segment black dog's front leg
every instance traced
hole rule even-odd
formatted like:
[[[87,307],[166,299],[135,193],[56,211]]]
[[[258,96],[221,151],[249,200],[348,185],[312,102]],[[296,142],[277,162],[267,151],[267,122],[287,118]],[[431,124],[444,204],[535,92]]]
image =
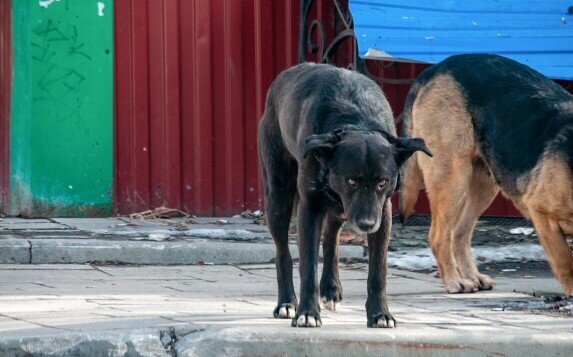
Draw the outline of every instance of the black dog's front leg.
[[[368,235],[369,268],[367,286],[368,295],[366,304],[367,316],[367,327],[373,327],[391,328],[396,327],[396,322],[390,313],[387,302],[386,291],[387,259],[387,252],[390,236],[392,213],[391,199],[387,199],[384,207],[382,221],[380,229],[376,232]]]
[[[297,223],[299,238],[298,242],[300,262],[300,302],[296,312],[296,316],[292,321],[292,326],[305,327],[320,327],[322,323],[320,317],[320,309],[318,295],[317,272],[317,267],[320,237],[324,215],[323,210],[315,208],[321,205],[312,205],[308,198],[301,198],[298,208]]]
[[[326,216],[323,238],[323,265],[322,276],[320,282],[320,296],[324,303],[324,307],[330,310],[337,311],[342,298],[342,286],[340,282],[338,266],[339,261],[338,242],[339,236],[343,221],[334,211],[330,211]]]

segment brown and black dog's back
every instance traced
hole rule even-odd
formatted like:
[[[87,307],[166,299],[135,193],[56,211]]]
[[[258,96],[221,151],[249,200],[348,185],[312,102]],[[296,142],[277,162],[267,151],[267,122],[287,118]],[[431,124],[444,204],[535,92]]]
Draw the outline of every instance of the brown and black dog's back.
[[[402,116],[404,136],[421,136],[435,156],[431,160],[416,154],[403,169],[399,211],[404,222],[410,215],[423,182],[427,191],[432,214],[430,241],[447,292],[470,292],[479,289],[491,289],[493,282],[488,276],[480,274],[471,257],[470,244],[474,226],[479,216],[489,205],[500,189],[535,226],[555,274],[568,295],[573,295],[573,258],[564,236],[573,232],[573,97],[557,84],[534,70],[515,61],[494,55],[457,55],[429,68],[420,75],[410,90]]]

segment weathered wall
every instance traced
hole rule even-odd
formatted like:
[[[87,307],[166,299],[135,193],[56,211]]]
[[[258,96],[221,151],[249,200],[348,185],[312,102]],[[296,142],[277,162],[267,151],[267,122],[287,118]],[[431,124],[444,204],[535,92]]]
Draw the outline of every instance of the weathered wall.
[[[256,149],[256,127],[263,110],[267,88],[279,72],[297,63],[300,0],[126,0],[115,2],[116,79],[115,84],[116,108],[116,162],[115,191],[116,213],[128,213],[146,210],[163,205],[184,210],[199,215],[234,215],[246,209],[262,208]],[[427,66],[418,64],[372,65],[370,70],[388,79],[414,78]],[[401,112],[410,84],[384,84],[383,88],[396,115]],[[333,11],[331,1],[317,0],[311,14],[325,24],[328,41],[332,40]],[[511,204],[500,197],[487,213],[503,215],[516,213]],[[419,213],[429,213],[427,201],[422,193],[417,209]],[[336,55],[343,63],[351,52],[351,46],[347,46]],[[317,60],[311,54],[307,60]]]
[[[13,89],[10,130],[10,214],[32,216],[82,216],[110,214],[112,201],[113,133],[113,0],[70,1],[66,0],[12,0],[13,28]]]
[[[188,211],[200,215],[233,215],[245,209],[261,207],[256,147],[256,127],[263,110],[266,91],[271,82],[280,71],[296,63],[299,4],[298,0],[126,0],[116,2],[116,83],[116,206],[119,213],[135,212],[163,205]]]
[[[12,72],[11,27],[11,11],[10,0],[0,0],[0,210],[3,212],[7,211],[9,192],[9,127],[11,99]]]

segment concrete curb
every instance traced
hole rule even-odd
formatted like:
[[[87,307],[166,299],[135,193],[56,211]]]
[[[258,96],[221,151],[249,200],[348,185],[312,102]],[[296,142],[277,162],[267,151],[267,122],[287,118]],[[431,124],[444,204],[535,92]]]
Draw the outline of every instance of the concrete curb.
[[[30,263],[30,244],[27,240],[17,239],[0,239],[0,264],[25,264]]]
[[[83,333],[63,333],[51,335],[42,335],[29,337],[0,339],[0,355],[5,356],[168,356],[166,348],[162,343],[162,332],[158,330],[146,329],[142,330],[118,331],[110,331]]]
[[[536,336],[529,334],[492,335],[486,331],[471,331],[461,332],[444,331],[439,335],[422,330],[415,333],[403,333],[399,330],[355,328],[342,331],[324,328],[316,329],[294,329],[285,324],[284,328],[272,327],[263,329],[244,326],[216,331],[206,331],[185,336],[175,343],[175,349],[179,355],[190,356],[214,356],[218,355],[241,356],[264,356],[268,355],[287,356],[458,356],[474,356],[495,355],[527,357],[532,356],[568,356],[573,349],[573,341],[570,334],[558,332],[550,336]]]
[[[275,257],[275,245],[268,243],[254,243],[210,241],[201,240],[191,241],[158,242],[136,241],[122,241],[91,239],[32,239],[26,240],[10,239],[0,241],[0,264],[7,264],[19,263],[24,264],[82,264],[96,262],[145,265],[189,265],[202,263],[219,265],[224,264],[252,264],[273,262]],[[340,246],[340,257],[344,259],[363,259],[363,248],[359,246]],[[298,259],[298,247],[291,243],[290,248],[293,259]]]
[[[46,334],[21,338],[0,338],[0,354],[11,356],[63,356],[96,355],[157,356],[269,356],[323,356],[327,355],[362,356],[472,356],[495,355],[528,357],[533,356],[568,356],[573,348],[573,341],[567,333],[557,332],[551,336],[524,334],[493,335],[484,331],[467,331],[463,333],[444,330],[440,335],[421,330],[414,333],[403,333],[399,330],[355,328],[345,330],[324,328],[316,329],[294,329],[286,322],[284,327],[271,326],[261,327],[246,326],[220,329],[208,328],[198,328],[194,325],[157,329],[115,330],[111,331]]]

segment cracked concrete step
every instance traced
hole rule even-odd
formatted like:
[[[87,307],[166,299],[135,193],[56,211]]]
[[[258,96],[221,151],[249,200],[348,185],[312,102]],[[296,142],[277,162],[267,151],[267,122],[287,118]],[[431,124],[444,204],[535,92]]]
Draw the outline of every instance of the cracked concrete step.
[[[493,334],[489,331],[474,327],[463,336],[458,332],[443,330],[437,336],[435,331],[420,330],[410,334],[397,333],[392,330],[366,329],[349,329],[345,330],[324,328],[318,329],[300,329],[270,326],[263,329],[256,327],[243,326],[213,331],[205,331],[184,336],[175,343],[175,349],[180,356],[265,356],[269,355],[284,356],[436,356],[518,356],[522,357],[537,356],[569,356],[573,348],[573,343],[570,333],[556,332],[553,336],[529,334]]]
[[[159,242],[137,241],[119,241],[92,239],[1,239],[0,244],[0,264],[42,264],[69,263],[80,264],[95,262],[103,262],[125,264],[150,265],[173,265],[206,264],[235,264],[268,263],[274,261],[275,255],[275,245],[267,243],[255,243],[204,241],[200,240],[192,241]],[[344,259],[363,259],[363,248],[358,246],[340,246],[340,257]],[[290,248],[293,259],[298,259],[298,247],[291,243]]]
[[[567,356],[573,346],[570,334],[556,331],[554,335],[516,334],[493,334],[489,331],[475,328],[461,339],[460,333],[444,330],[438,335],[433,331],[420,330],[412,334],[404,334],[389,330],[367,329],[308,329],[296,329],[286,326],[244,326],[219,329],[200,327],[191,324],[165,328],[84,332],[59,332],[0,339],[0,354],[15,356],[76,356],[80,355],[171,356],[265,356],[269,355],[286,356],[422,356],[474,356],[495,355],[527,357],[532,356]]]
[[[27,240],[17,239],[13,239],[9,238],[7,239],[0,239],[0,264],[26,264],[30,263],[30,244]]]
[[[5,356],[165,356],[169,355],[161,340],[161,331],[154,329],[136,329],[121,331],[98,331],[87,333],[79,333],[61,332],[54,334],[41,334],[34,336],[3,338],[0,342],[0,355]]]

